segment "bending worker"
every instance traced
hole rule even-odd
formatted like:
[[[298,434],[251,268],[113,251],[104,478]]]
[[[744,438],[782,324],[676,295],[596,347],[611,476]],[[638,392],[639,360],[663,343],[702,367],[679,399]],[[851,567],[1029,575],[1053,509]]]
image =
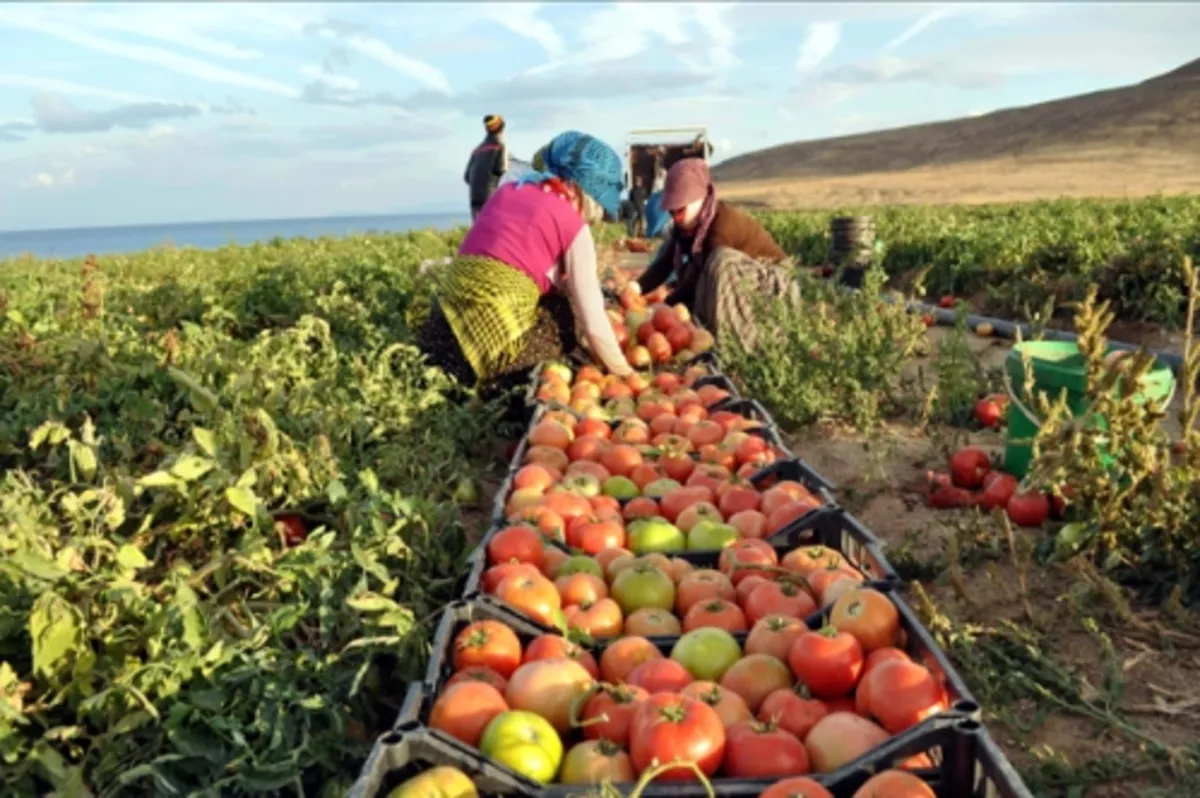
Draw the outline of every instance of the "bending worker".
[[[530,369],[545,361],[576,350],[576,313],[586,347],[608,371],[623,376],[633,373],[619,346],[606,311],[599,278],[596,247],[589,225],[600,221],[606,211],[615,215],[623,187],[621,159],[612,148],[591,136],[573,131],[558,135],[537,154],[535,169],[498,189],[479,214],[445,273],[427,319],[418,336],[418,345],[430,361],[467,386],[485,386],[490,393],[526,383]]]
[[[748,350],[756,341],[753,302],[765,298],[795,296],[797,289],[786,264],[788,257],[756,219],[718,199],[707,163],[702,158],[684,158],[669,169],[661,202],[673,226],[665,243],[637,283],[643,293],[652,291],[674,276],[677,281],[666,303],[683,303],[719,340],[726,335],[735,336]]]
[[[505,122],[501,116],[492,114],[484,117],[485,140],[472,151],[464,173],[464,181],[469,187],[469,196],[472,220],[474,221],[490,197],[497,189],[500,179],[508,169],[508,150],[504,140]]]

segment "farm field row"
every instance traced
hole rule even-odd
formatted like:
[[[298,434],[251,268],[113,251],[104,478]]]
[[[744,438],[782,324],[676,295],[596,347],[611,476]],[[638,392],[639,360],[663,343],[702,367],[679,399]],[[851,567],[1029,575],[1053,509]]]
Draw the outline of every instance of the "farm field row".
[[[423,367],[411,344],[408,316],[424,299],[420,263],[452,254],[462,232],[283,242],[209,252],[165,251],[79,263],[8,262],[0,271],[0,554],[0,752],[0,779],[19,796],[85,787],[93,793],[188,791],[220,771],[218,790],[232,794],[337,794],[349,785],[377,735],[394,721],[408,682],[424,673],[436,613],[448,602],[487,517],[488,505],[517,429],[499,424],[500,405],[453,401],[454,388]],[[893,438],[902,370],[924,349],[927,375],[939,388],[931,422],[912,431],[936,441],[965,401],[997,386],[953,341],[908,345],[930,334],[901,314],[813,285],[805,294],[831,311],[817,323],[790,326],[787,340],[756,365],[730,351],[726,368],[790,430],[788,443],[816,463],[827,457],[808,436],[817,422],[876,442]],[[1137,543],[1135,522],[1118,529],[1121,551],[1136,552],[1132,615],[1089,613],[1110,633],[1122,623],[1151,623],[1136,635],[1173,663],[1187,649],[1187,622],[1159,611],[1177,584],[1191,589],[1175,567],[1196,545],[1181,533],[1196,510],[1176,488],[1165,505],[1150,476],[1138,475],[1136,497],[1087,488],[1083,505],[1153,508],[1155,525],[1174,541],[1168,552]],[[1040,795],[1113,782],[1139,789],[1167,774],[1187,774],[1187,749],[1151,729],[1145,756],[1128,748],[1119,773],[1102,770],[1103,747],[1066,746],[1069,767],[1000,738]],[[1001,539],[965,533],[971,546],[914,552],[901,570],[942,588],[961,577],[987,579],[985,567],[1002,555]],[[972,691],[1018,718],[1027,695],[1004,681],[1003,668],[992,661],[964,672]],[[1038,672],[1031,683],[1054,691],[1073,684],[1092,713],[1098,700],[1069,668],[1064,683]],[[1129,734],[1129,715],[1107,692],[1106,733]],[[1077,588],[1077,581],[1063,577],[1044,586],[1048,601]],[[1040,632],[1044,652],[1053,659],[1053,628]],[[865,497],[881,483],[848,479]],[[954,658],[972,648],[940,640]],[[1103,543],[1091,536],[1076,541],[1081,552]],[[1140,599],[1147,581],[1156,584],[1156,598]],[[823,223],[815,215],[808,224],[814,242]],[[888,529],[888,543],[903,545],[901,531]],[[1186,706],[1186,696],[1170,695],[1168,706]],[[1051,723],[1062,709],[1041,705]],[[1043,550],[1057,538],[1035,535]]]

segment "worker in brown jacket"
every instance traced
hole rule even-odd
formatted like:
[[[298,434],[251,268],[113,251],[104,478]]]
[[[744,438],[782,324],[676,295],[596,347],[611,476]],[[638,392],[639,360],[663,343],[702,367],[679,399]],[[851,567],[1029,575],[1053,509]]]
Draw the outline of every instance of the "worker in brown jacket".
[[[464,181],[469,187],[469,196],[472,221],[476,218],[488,199],[498,186],[501,178],[508,169],[508,150],[504,140],[505,122],[501,115],[489,114],[483,120],[486,135],[484,141],[472,151],[464,173]]]
[[[668,172],[661,201],[674,226],[669,238],[637,282],[642,293],[651,292],[673,276],[676,281],[666,303],[682,303],[720,340],[723,335],[735,335],[744,347],[752,348],[757,338],[753,302],[758,298],[798,296],[789,258],[758,220],[718,199],[708,166],[702,158],[686,158],[675,163]]]

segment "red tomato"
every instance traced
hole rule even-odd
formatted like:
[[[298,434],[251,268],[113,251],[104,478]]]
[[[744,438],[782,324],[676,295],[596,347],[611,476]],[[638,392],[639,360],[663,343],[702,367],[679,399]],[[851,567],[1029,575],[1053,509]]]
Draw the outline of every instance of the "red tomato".
[[[641,702],[649,697],[649,693],[641,687],[627,685],[617,686],[601,685],[598,692],[589,699],[584,706],[581,716],[584,737],[591,740],[607,739],[624,748],[628,748],[630,729],[635,711]]]
[[[278,516],[275,520],[277,525],[282,527],[285,543],[289,548],[298,545],[306,540],[308,535],[308,531],[303,519],[297,515],[291,514]]]
[[[429,717],[429,727],[444,732],[470,746],[477,747],[487,725],[499,714],[508,711],[509,707],[503,695],[494,687],[485,683],[468,681],[451,686],[444,690],[434,703]]]
[[[975,489],[980,487],[986,474],[991,470],[991,461],[986,452],[974,447],[968,447],[959,450],[952,456],[950,464],[951,475],[954,485],[962,488]]]
[[[456,671],[471,667],[484,667],[489,668],[507,679],[521,663],[521,644],[514,631],[499,621],[484,620],[471,623],[459,632],[453,643],[453,666]]]
[[[777,782],[759,794],[759,798],[834,798],[833,794],[823,786],[811,778],[807,777],[796,777]]]
[[[768,615],[780,615],[804,619],[818,610],[816,602],[808,592],[792,582],[772,582],[757,586],[748,596],[745,603],[746,618],[752,625]]]
[[[938,306],[943,309],[952,309],[955,301],[953,295],[944,295],[939,299]]]
[[[805,739],[812,727],[830,712],[824,701],[803,697],[793,689],[778,689],[769,694],[759,708],[758,717],[760,721],[777,723],[781,729],[801,740]]]
[[[554,583],[542,575],[517,575],[506,578],[496,589],[496,597],[514,609],[548,626],[555,624],[557,614],[561,609],[561,598]]]
[[[889,735],[883,728],[857,715],[845,712],[834,712],[821,719],[810,732],[805,741],[813,772],[822,773],[833,772],[888,740]]]
[[[487,550],[489,560],[492,564],[507,563],[513,561],[530,564],[538,568],[543,564],[543,536],[533,527],[523,524],[506,528],[496,533],[488,543]]]
[[[725,729],[716,711],[700,701],[678,695],[660,694],[652,696],[639,704],[635,712],[630,733],[630,753],[634,766],[639,773],[651,767],[652,762],[666,763],[675,760],[694,762],[705,776],[712,776],[721,764],[725,753],[726,739]],[[696,775],[687,769],[671,768],[658,777],[664,780],[694,780]]]
[[[724,766],[724,775],[734,778],[777,778],[801,775],[808,772],[809,764],[807,752],[802,742],[791,734],[778,728],[773,724],[744,721],[735,725],[728,730]]]
[[[899,614],[896,606],[888,596],[871,588],[860,588],[845,593],[834,604],[830,614],[829,623],[839,630],[847,632],[854,636],[861,645],[865,654],[876,649],[894,645],[899,635]]]
[[[1006,511],[1010,519],[1019,526],[1028,527],[1037,527],[1042,525],[1048,518],[1050,511],[1050,502],[1044,494],[1038,493],[1013,493],[1006,506]]]
[[[801,619],[779,615],[768,615],[755,623],[746,640],[744,650],[745,654],[765,654],[773,656],[782,661],[786,661],[793,644],[799,637],[807,633],[808,629]]]
[[[852,634],[827,626],[819,631],[809,632],[796,639],[788,654],[787,660],[795,676],[806,685],[811,693],[818,698],[837,698],[849,694],[858,682],[863,668],[864,654],[860,643]]]
[[[974,414],[977,422],[982,426],[988,428],[1000,427],[1004,414],[1004,410],[1000,403],[989,397],[977,401],[974,410]]]
[[[870,704],[870,688],[866,677],[876,668],[887,662],[895,660],[906,662],[911,661],[907,654],[898,648],[890,647],[884,647],[871,652],[865,658],[859,684],[855,692],[852,710],[863,717],[871,717]]]
[[[916,663],[893,660],[874,668],[864,681],[869,682],[868,697],[870,712],[886,730],[894,734],[901,732],[946,709],[948,705],[948,697],[945,688],[928,669]]]
[[[730,601],[718,598],[694,604],[686,613],[683,619],[683,632],[689,632],[699,628],[714,627],[730,632],[744,632],[748,630],[747,620],[741,609]]]
[[[754,566],[768,566],[773,567],[778,565],[778,555],[771,545],[760,539],[738,539],[721,551],[718,562],[719,570],[730,578],[731,582],[736,586],[744,579],[757,574],[761,576],[763,572]]]
[[[872,777],[853,794],[852,798],[936,798],[936,794],[929,784],[918,777],[902,770],[890,769],[881,772]]]
[[[466,681],[476,681],[491,685],[503,694],[507,684],[507,679],[491,668],[480,666],[472,666],[457,671],[446,681],[443,690],[455,684]]]
[[[555,634],[545,634],[537,637],[527,645],[521,660],[522,664],[540,660],[564,657],[577,661],[594,679],[599,677],[599,667],[593,655],[586,649],[562,636]]]
[[[643,688],[652,695],[667,693],[677,693],[694,680],[687,668],[675,660],[661,658],[647,660],[630,672],[626,680],[627,684]]]

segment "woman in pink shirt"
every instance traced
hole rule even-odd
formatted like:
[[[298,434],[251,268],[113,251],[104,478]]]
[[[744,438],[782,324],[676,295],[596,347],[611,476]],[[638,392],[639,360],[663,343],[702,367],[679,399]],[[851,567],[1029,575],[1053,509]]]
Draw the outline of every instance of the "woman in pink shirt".
[[[558,135],[541,152],[541,169],[503,186],[490,196],[460,247],[458,255],[440,276],[431,313],[418,336],[418,345],[430,361],[466,385],[505,389],[525,381],[531,367],[577,349],[576,320],[590,354],[612,373],[623,376],[633,372],[619,346],[606,313],[598,275],[595,245],[589,225],[603,220],[604,212],[617,213],[624,177],[618,153],[592,136],[572,131]]]

